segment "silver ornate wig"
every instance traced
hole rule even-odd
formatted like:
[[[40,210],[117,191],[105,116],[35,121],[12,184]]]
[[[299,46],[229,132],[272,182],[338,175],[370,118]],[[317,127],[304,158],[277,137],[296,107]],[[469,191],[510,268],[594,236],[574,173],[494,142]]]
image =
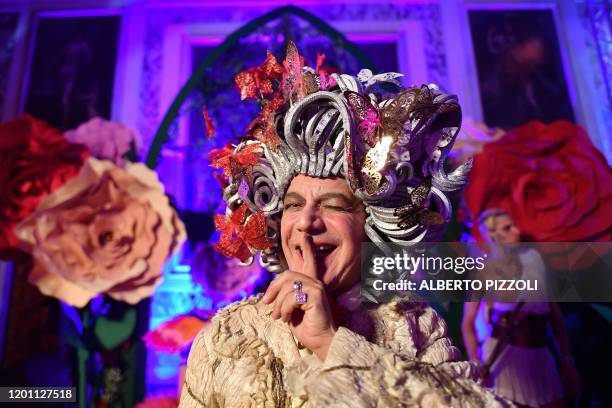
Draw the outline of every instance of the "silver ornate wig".
[[[247,150],[259,152],[259,160],[247,171],[232,171],[222,196],[228,205],[226,214],[229,218],[237,209],[246,205],[251,216],[263,213],[265,221],[265,232],[269,245],[261,251],[261,264],[273,273],[283,271],[283,259],[280,244],[280,219],[283,209],[283,198],[293,177],[299,174],[323,178],[337,176],[345,178],[353,194],[363,202],[366,213],[365,231],[370,240],[385,251],[386,241],[405,246],[418,242],[438,240],[451,216],[451,205],[446,193],[460,189],[464,185],[470,162],[447,174],[443,168],[444,161],[453,144],[461,123],[461,113],[456,96],[444,94],[434,85],[404,88],[398,80],[401,74],[391,73],[374,75],[368,70],[362,70],[357,77],[334,74],[326,76],[289,58],[289,50],[282,74],[282,89],[277,95],[279,108],[265,117],[268,132],[272,132],[276,142],[258,137],[244,140],[233,149],[236,156]],[[255,254],[258,249],[249,245],[250,254]]]

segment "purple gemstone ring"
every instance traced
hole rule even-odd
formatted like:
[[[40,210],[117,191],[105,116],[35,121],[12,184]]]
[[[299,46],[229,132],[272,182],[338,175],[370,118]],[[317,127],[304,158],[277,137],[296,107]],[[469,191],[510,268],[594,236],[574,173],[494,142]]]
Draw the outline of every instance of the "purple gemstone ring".
[[[297,304],[305,304],[307,301],[307,297],[308,299],[307,293],[300,291],[296,291],[295,294],[295,300]]]
[[[293,283],[293,289],[296,291],[301,291],[303,286],[302,282],[299,280],[295,280]]]

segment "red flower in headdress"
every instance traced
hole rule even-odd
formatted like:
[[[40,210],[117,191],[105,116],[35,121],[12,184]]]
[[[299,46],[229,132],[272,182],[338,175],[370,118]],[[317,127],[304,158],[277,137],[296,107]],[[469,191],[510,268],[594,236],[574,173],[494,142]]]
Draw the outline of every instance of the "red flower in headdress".
[[[220,174],[217,172],[213,172],[213,176],[217,181],[219,184],[222,190],[223,190],[229,185],[229,181]]]
[[[330,88],[336,85],[336,80],[330,75],[332,70],[323,67],[323,63],[325,59],[325,54],[317,53],[316,71],[319,77],[320,85],[320,90],[325,90]]]
[[[283,66],[279,64],[272,53],[268,50],[266,60],[258,67],[250,68],[240,73],[235,77],[235,81],[241,93],[241,100],[258,96],[263,97],[264,94],[269,94],[274,92],[272,85],[272,80],[280,79],[284,72]]]
[[[324,72],[322,66],[325,59],[325,55],[320,53],[317,53],[316,70],[318,73],[323,72]]]
[[[265,216],[261,210],[249,216],[247,214],[249,210],[247,204],[243,204],[229,217],[218,214],[214,216],[215,229],[221,232],[220,240],[212,246],[217,250],[228,258],[235,257],[239,258],[243,262],[247,261],[252,255],[250,249],[255,249],[262,250],[271,248],[271,244],[265,236],[266,230]]]
[[[235,152],[230,144],[221,149],[214,149],[209,152],[208,158],[211,162],[211,166],[223,169],[223,174],[225,178],[235,177],[241,173],[246,173],[250,181],[252,174],[252,168],[259,160],[261,152],[261,143],[252,143],[247,145],[238,152]]]
[[[211,139],[213,137],[215,129],[212,119],[209,115],[206,107],[204,107],[202,112],[203,114],[203,118],[205,123],[207,135],[208,139]]]
[[[274,150],[282,143],[277,132],[274,117],[275,112],[283,106],[285,102],[281,95],[278,95],[273,99],[265,101],[260,115],[249,124],[246,130],[251,131],[250,135],[263,143],[271,149]]]

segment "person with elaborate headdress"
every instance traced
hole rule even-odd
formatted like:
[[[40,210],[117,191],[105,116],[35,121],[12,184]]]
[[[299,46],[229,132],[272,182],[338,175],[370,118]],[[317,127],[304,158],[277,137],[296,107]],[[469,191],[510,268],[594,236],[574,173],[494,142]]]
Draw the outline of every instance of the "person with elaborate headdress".
[[[261,98],[262,113],[249,127],[250,134],[236,146],[212,152],[212,165],[222,168],[227,181],[222,195],[227,204],[226,215],[214,218],[221,239],[214,245],[220,252],[249,263],[258,251],[262,265],[278,275],[263,293],[233,304],[218,312],[207,329],[198,334],[191,350],[180,402],[180,407],[291,407],[504,406],[508,403],[474,381],[477,367],[457,360],[461,355],[446,335],[445,321],[425,303],[396,301],[384,304],[361,303],[360,293],[361,243],[368,241],[382,248],[390,242],[405,245],[439,239],[452,212],[447,193],[460,189],[465,182],[469,163],[448,174],[442,166],[462,121],[457,97],[445,94],[433,85],[403,88],[396,73],[376,74],[364,69],[356,77],[307,68],[291,42],[282,66],[270,52],[264,63],[235,77],[243,98]]]

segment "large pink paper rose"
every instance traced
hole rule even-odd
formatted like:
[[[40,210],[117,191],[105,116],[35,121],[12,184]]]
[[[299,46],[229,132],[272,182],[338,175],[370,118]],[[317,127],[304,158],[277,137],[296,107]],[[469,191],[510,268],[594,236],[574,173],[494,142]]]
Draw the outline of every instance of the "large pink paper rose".
[[[125,156],[130,150],[133,144],[137,152],[140,147],[140,137],[137,132],[118,123],[113,122],[97,117],[95,117],[78,127],[77,129],[68,131],[64,134],[65,138],[71,142],[85,145],[93,156],[99,159],[107,160],[111,161],[119,166],[123,166],[126,161]]]
[[[133,304],[151,295],[162,279],[162,271],[165,261],[185,238],[184,226],[171,206],[155,173],[142,164],[128,164],[124,170],[110,162],[90,158],[84,165],[79,175],[48,196],[33,214],[16,227],[16,234],[35,258],[36,264],[28,279],[40,289],[43,294],[59,298],[74,306],[83,307],[99,293],[105,293],[116,299]]]

